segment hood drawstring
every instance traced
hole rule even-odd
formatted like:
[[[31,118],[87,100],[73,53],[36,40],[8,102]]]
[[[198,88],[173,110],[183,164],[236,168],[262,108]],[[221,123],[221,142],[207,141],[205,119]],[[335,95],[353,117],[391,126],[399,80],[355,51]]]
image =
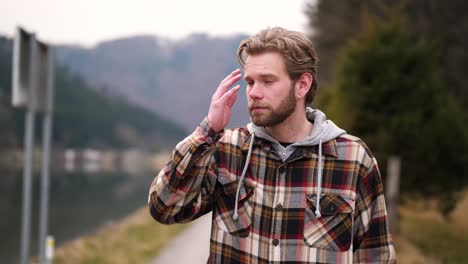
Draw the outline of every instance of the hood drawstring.
[[[243,184],[243,180],[246,174],[247,170],[249,164],[255,136],[255,134],[253,131],[251,134],[251,138],[249,146],[249,148],[245,164],[240,178],[239,181],[237,188],[235,200],[235,204],[234,208],[233,219],[237,221],[239,217],[238,214],[238,201],[240,190],[241,185]]]
[[[322,139],[320,139],[319,142],[318,146],[319,148],[318,159],[317,178],[317,188],[316,207],[315,214],[317,218],[320,218],[321,217],[320,208],[320,200],[322,184],[322,168],[323,164],[322,157]]]
[[[315,214],[317,218],[321,218],[320,205],[320,201],[322,185],[322,176],[323,178],[322,169],[323,165],[322,154],[322,139],[320,139],[318,146],[318,154],[317,177],[317,186],[316,203],[316,207]],[[239,200],[240,188],[243,183],[249,164],[255,136],[255,132],[251,132],[251,139],[249,144],[249,148],[248,152],[242,173],[238,184],[236,193],[234,210],[233,217],[234,220],[238,220],[239,216],[238,215],[238,204]]]
[[[282,159],[284,162],[290,154],[292,154],[297,147],[310,147],[318,145],[319,149],[317,168],[317,179],[316,209],[314,213],[317,218],[321,217],[320,201],[322,193],[323,167],[322,146],[322,142],[327,142],[340,136],[347,133],[346,131],[340,128],[330,120],[327,120],[325,114],[319,110],[308,107],[306,109],[306,119],[314,124],[311,134],[300,141],[294,143],[289,147],[287,149],[286,154]],[[255,132],[256,137],[271,142],[274,146],[279,144],[276,139],[272,137],[264,127],[257,126],[252,122],[246,125],[248,130],[251,133]],[[314,197],[308,197],[309,200]],[[237,215],[236,211],[235,215]],[[237,197],[236,202],[237,204]]]

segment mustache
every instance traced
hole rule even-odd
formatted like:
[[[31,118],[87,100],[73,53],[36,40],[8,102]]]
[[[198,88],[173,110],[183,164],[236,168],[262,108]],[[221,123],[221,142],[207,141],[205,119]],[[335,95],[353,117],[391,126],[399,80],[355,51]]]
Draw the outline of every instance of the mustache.
[[[262,104],[253,102],[249,102],[248,104],[248,108],[250,109],[255,108],[268,108],[271,107],[267,104]]]

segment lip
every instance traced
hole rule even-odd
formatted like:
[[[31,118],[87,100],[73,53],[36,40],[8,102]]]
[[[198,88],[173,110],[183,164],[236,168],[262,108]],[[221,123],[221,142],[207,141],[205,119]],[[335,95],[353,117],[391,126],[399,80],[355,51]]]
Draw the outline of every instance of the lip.
[[[266,107],[251,107],[250,110],[253,111],[259,111],[267,109]]]

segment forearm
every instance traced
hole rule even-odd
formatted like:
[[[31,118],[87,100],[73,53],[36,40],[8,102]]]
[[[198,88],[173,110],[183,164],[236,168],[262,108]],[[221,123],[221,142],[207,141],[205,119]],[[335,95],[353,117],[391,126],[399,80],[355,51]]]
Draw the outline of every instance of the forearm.
[[[354,253],[354,262],[359,263],[397,263],[396,255],[390,231],[387,214],[383,189],[383,186],[378,168],[374,161],[364,177],[360,179],[358,186],[358,198],[356,206],[354,241],[353,245]]]
[[[169,161],[152,182],[149,193],[148,205],[152,216],[158,221],[166,224],[189,221],[211,210],[211,197],[216,181],[216,168],[214,159],[212,155],[216,147],[216,142],[220,135],[213,131],[205,119],[193,133],[178,144],[172,153]]]
[[[361,216],[357,219],[357,223],[359,231],[353,245],[354,251],[353,257],[355,263],[396,263],[396,255],[392,239],[389,228],[385,207],[384,197],[381,195],[375,200],[373,205],[366,211],[361,213]]]

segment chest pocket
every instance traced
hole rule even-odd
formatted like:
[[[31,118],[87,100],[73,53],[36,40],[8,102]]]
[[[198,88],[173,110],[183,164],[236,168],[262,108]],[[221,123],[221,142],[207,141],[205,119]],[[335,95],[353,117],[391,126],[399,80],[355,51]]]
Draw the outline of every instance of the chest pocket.
[[[243,237],[249,237],[252,220],[252,203],[251,198],[253,194],[256,183],[246,177],[240,188],[238,207],[238,219],[234,220],[233,216],[234,212],[236,194],[238,183],[238,178],[236,177],[229,178],[221,175],[218,178],[218,187],[215,193],[214,208],[214,216],[217,227],[225,232],[227,232],[234,236]]]
[[[307,194],[306,198],[307,204],[305,211],[304,224],[304,240],[305,244],[311,247],[335,251],[346,251],[350,248],[352,241],[352,236],[353,214],[355,204],[355,200],[347,199],[339,195],[331,194],[325,194],[320,197],[320,207],[321,217],[317,218],[314,213],[316,209],[316,194]]]

